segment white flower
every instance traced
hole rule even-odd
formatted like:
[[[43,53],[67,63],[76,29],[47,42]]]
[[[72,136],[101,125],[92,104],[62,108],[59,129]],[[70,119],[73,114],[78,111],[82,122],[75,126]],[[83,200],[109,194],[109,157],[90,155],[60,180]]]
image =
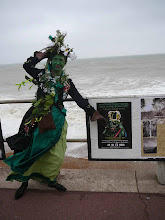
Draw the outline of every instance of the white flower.
[[[60,49],[61,51],[65,51],[66,47],[62,46]]]
[[[51,89],[51,93],[54,94],[55,94],[55,90],[53,86]]]
[[[64,55],[65,56],[67,56],[69,51],[67,50],[65,50]]]
[[[50,80],[54,83],[56,83],[56,79],[54,78]]]
[[[73,52],[72,51],[69,55],[69,57],[71,60],[75,60],[77,57],[77,55]]]
[[[69,52],[69,48],[65,47],[67,46],[63,46],[59,49],[63,52],[64,52],[64,56],[67,56]]]
[[[45,93],[48,92],[48,89],[44,87],[43,90]]]

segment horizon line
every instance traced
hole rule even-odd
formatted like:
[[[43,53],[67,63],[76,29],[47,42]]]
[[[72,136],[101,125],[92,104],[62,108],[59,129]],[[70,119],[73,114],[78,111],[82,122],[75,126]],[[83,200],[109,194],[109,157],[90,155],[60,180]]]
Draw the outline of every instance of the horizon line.
[[[142,56],[157,55],[165,55],[165,51],[164,53],[156,53],[142,54],[136,54],[122,55],[108,56],[104,56],[98,57],[100,56],[96,57],[85,57],[77,58],[76,60],[92,59],[109,58],[112,58],[123,57],[138,56]],[[17,64],[21,64],[24,62],[18,62],[20,63],[17,62],[15,63],[0,63],[0,65],[12,65]],[[69,60],[67,60],[71,62],[73,61]]]

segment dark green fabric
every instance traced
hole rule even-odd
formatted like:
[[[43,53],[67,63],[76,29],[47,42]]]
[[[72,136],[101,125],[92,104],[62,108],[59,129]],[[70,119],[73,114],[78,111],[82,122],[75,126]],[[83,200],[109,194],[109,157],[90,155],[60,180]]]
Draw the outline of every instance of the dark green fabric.
[[[47,183],[51,185],[52,185],[57,182],[56,178],[54,181],[50,181],[50,179],[46,177],[41,174],[37,173],[33,173],[29,176],[25,176],[18,174],[9,175],[6,180],[6,181],[10,181],[15,180],[22,182],[27,182],[30,180],[28,179],[42,180]]]
[[[29,168],[34,162],[48,151],[57,143],[60,138],[62,130],[65,120],[65,114],[63,113],[58,109],[54,106],[52,109],[52,114],[54,122],[56,126],[56,130],[51,130],[47,131],[42,134],[39,133],[39,128],[37,127],[34,131],[33,136],[33,140],[29,147],[22,152],[16,154],[11,156],[5,160],[3,161],[6,163],[11,167],[11,170],[16,172],[20,174],[22,174],[29,169]]]

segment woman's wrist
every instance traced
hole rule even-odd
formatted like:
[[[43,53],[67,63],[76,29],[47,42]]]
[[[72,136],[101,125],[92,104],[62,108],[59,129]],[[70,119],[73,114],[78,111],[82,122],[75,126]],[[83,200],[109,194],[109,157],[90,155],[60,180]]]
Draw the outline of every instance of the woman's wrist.
[[[38,58],[40,61],[45,58],[46,58],[46,54],[48,53],[44,52],[44,53],[37,51],[35,51],[34,54],[34,56]]]

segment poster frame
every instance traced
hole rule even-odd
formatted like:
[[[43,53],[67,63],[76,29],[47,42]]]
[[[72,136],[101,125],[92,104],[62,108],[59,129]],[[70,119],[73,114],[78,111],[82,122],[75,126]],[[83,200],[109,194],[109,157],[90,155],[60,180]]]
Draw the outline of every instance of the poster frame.
[[[86,123],[87,139],[88,155],[88,160],[91,161],[165,161],[165,157],[149,157],[147,158],[148,157],[140,158],[96,158],[92,156],[92,151],[91,134],[91,125],[90,121],[91,117],[90,116],[86,114]],[[90,99],[93,99],[91,98],[87,100],[89,101],[90,104]],[[139,99],[144,98],[140,96]],[[107,100],[109,100],[112,98],[107,98]],[[100,99],[98,98],[92,98],[95,99]],[[134,97],[136,96],[132,97],[130,98],[136,98]],[[151,96],[154,97],[156,96]],[[162,96],[157,96],[160,97]],[[105,97],[104,99],[106,99]],[[97,106],[97,103],[96,104]],[[132,132],[133,134],[133,131]]]

